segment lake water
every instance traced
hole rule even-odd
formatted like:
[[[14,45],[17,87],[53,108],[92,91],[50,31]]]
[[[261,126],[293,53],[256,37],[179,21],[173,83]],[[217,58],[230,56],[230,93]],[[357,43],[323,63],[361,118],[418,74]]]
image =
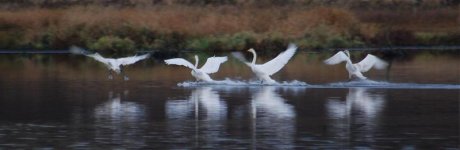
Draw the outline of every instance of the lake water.
[[[386,70],[373,70],[363,74],[373,81],[348,81],[344,64],[328,66],[321,62],[334,53],[299,52],[287,66],[272,77],[284,84],[273,86],[261,86],[254,79],[250,70],[243,64],[231,58],[228,62],[222,65],[220,71],[212,76],[215,80],[225,80],[225,84],[206,85],[195,82],[187,68],[165,65],[160,58],[151,58],[126,68],[125,71],[130,80],[124,81],[121,76],[117,76],[112,80],[108,80],[108,73],[104,66],[90,58],[66,54],[0,54],[0,137],[0,149],[35,148],[78,149],[112,149],[116,148],[137,149],[141,148],[158,149],[224,148],[229,149],[339,149],[441,149],[445,148],[458,149],[460,144],[460,55],[459,51],[437,52],[422,51],[424,52],[407,51],[400,55],[385,54],[386,59],[391,61],[391,67]],[[377,53],[376,52],[353,52],[353,60],[360,60],[368,53]],[[192,60],[192,52],[178,55]],[[273,57],[277,54],[265,54],[266,58]],[[200,59],[208,55],[200,53]],[[268,60],[261,58],[261,62]]]

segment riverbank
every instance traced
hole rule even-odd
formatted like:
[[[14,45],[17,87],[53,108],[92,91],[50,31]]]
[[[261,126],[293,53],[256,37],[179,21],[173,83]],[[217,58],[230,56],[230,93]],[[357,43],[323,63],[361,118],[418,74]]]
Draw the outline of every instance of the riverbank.
[[[65,49],[71,45],[76,45],[94,50],[105,51],[124,52],[154,49],[164,51],[190,50],[219,51],[241,50],[251,47],[262,50],[282,50],[290,41],[298,44],[301,48],[312,49],[360,47],[417,46],[445,46],[456,45],[460,44],[459,13],[455,7],[443,7],[431,9],[388,9],[370,10],[345,8],[334,6],[277,6],[263,7],[247,6],[243,7],[229,5],[207,6],[161,5],[159,6],[122,8],[106,6],[75,6],[63,8],[35,8],[12,10],[6,9],[0,10],[0,49]]]

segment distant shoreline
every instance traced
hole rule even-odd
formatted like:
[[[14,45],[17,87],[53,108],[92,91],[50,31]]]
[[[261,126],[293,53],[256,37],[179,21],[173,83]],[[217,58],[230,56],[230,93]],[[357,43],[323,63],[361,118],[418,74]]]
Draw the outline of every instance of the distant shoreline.
[[[71,45],[75,45],[92,50],[118,53],[135,52],[140,49],[153,49],[161,51],[232,51],[253,48],[263,50],[283,50],[288,43],[296,43],[300,48],[307,49],[321,50],[335,48],[395,47],[416,46],[426,47],[435,46],[457,46],[460,42],[460,15],[456,7],[436,7],[432,8],[418,7],[411,9],[403,7],[396,9],[377,8],[373,9],[355,9],[333,5],[325,5],[317,6],[303,5],[299,6],[289,5],[262,7],[249,5],[243,7],[232,5],[164,5],[145,7],[132,7],[122,8],[91,5],[87,6],[70,6],[63,8],[46,8],[34,7],[16,10],[0,9],[0,49],[18,50],[25,49],[47,50],[52,49],[65,49]]]
[[[375,48],[377,47],[369,48],[346,48],[347,50],[354,51],[376,51],[383,50],[381,51],[396,50],[426,50],[447,51],[456,50],[460,51],[460,46],[430,46],[422,47],[412,46],[409,46],[405,47],[385,47]],[[5,50],[0,50],[0,54],[65,54],[70,53],[69,51],[64,49],[60,50],[31,50],[33,49],[25,50],[7,50],[3,49]],[[156,50],[138,50],[135,52],[140,53],[162,52],[164,51]],[[342,48],[327,48],[329,49],[324,49],[318,51],[335,51],[344,49]],[[178,52],[192,52],[194,51],[178,50],[180,51],[175,51]],[[307,50],[305,51],[309,51],[311,50]]]

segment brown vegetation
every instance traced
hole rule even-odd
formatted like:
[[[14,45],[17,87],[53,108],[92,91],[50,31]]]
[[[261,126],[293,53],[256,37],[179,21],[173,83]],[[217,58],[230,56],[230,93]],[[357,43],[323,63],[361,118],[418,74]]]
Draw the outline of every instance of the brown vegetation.
[[[405,10],[354,10],[343,7],[329,6],[295,6],[291,5],[259,7],[255,6],[223,5],[216,6],[212,5],[189,6],[181,5],[152,5],[148,7],[119,7],[109,6],[92,5],[88,6],[75,6],[60,8],[44,8],[34,7],[16,10],[6,9],[0,10],[0,49],[64,49],[71,45],[78,45],[94,49],[121,50],[149,49],[172,50],[189,49],[208,50],[212,49],[231,50],[253,47],[264,49],[277,49],[283,47],[289,42],[294,42],[306,48],[357,47],[361,46],[404,45],[425,44],[423,45],[457,44],[460,31],[458,10],[450,7],[435,9]],[[434,43],[432,39],[438,39]]]

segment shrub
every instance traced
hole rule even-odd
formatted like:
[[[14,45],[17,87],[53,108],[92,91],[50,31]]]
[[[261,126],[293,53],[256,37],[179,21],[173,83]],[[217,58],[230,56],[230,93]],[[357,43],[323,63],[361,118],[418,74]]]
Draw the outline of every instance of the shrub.
[[[328,48],[333,48],[354,47],[361,47],[365,45],[363,41],[359,38],[355,36],[352,36],[348,34],[342,34],[334,32],[331,32],[330,26],[324,25],[320,25],[309,33],[305,35],[305,37],[300,39],[295,43],[297,43],[302,47],[319,49]]]
[[[23,33],[19,31],[12,30],[10,31],[0,31],[0,48],[5,49],[17,49],[18,47],[22,47],[22,42],[24,38],[23,35]]]
[[[256,38],[254,33],[250,32],[240,32],[228,37],[223,37],[220,41],[225,44],[223,48],[223,49],[228,50],[236,50],[245,49],[256,43]]]
[[[115,52],[124,51],[134,51],[135,49],[135,44],[131,39],[127,38],[120,38],[116,36],[104,36],[100,38],[96,41],[96,42],[89,45],[89,48],[94,50],[101,51],[107,50]]]
[[[412,45],[417,43],[413,31],[411,31],[403,29],[399,29],[391,30],[393,29],[389,29],[387,30],[382,30],[373,38],[372,42],[380,46],[387,45],[403,46]]]
[[[206,37],[196,38],[192,38],[187,41],[186,47],[187,49],[200,50],[238,50],[247,48],[251,45],[254,45],[256,42],[255,34],[254,33],[244,32],[240,32],[242,33],[237,33],[233,35],[212,36]]]

